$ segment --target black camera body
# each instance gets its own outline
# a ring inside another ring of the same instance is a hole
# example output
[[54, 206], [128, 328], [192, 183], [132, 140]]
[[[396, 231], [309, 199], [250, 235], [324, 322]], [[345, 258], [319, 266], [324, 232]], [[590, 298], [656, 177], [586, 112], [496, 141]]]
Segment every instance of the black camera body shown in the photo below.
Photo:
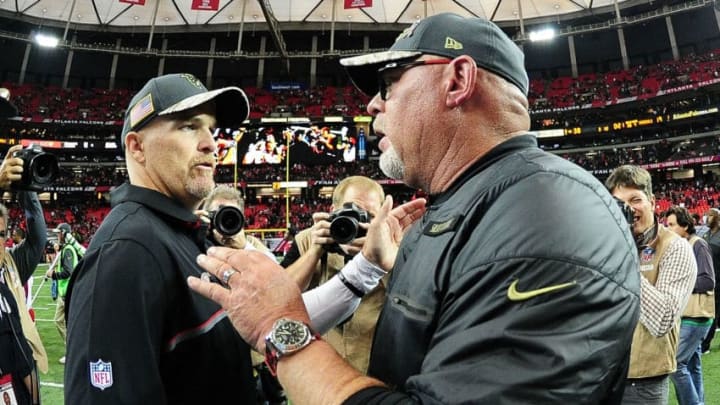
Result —
[[243, 229], [245, 221], [244, 216], [241, 210], [235, 206], [221, 205], [217, 210], [209, 211], [208, 216], [210, 220], [210, 226], [209, 231], [211, 235], [213, 230], [215, 230], [223, 236], [232, 236], [238, 233]]
[[331, 223], [330, 228], [331, 237], [339, 244], [343, 244], [348, 243], [359, 237], [365, 236], [366, 230], [359, 226], [360, 223], [370, 223], [370, 213], [351, 202], [347, 202], [340, 209], [333, 211], [328, 219]]
[[618, 205], [624, 217], [628, 224], [632, 224], [634, 221], [634, 210], [626, 203], [622, 200], [616, 197], [613, 197]]
[[31, 144], [27, 147], [14, 153], [12, 157], [18, 157], [23, 159], [23, 172], [20, 180], [11, 184], [12, 188], [18, 190], [41, 191], [55, 179], [59, 173], [58, 158], [54, 155], [43, 151], [41, 145]]

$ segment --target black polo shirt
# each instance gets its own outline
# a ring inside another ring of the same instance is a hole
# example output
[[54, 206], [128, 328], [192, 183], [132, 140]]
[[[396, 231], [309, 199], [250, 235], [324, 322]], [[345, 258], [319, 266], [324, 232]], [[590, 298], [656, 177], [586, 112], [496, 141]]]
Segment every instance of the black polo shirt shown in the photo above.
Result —
[[65, 402], [76, 404], [125, 404], [129, 403], [176, 404], [199, 404], [255, 403], [255, 394], [249, 347], [239, 336], [224, 312], [217, 304], [191, 291], [186, 284], [186, 278], [191, 275], [199, 276], [203, 271], [196, 263], [196, 256], [205, 250], [207, 232], [195, 215], [177, 202], [156, 191], [125, 184], [112, 192], [112, 210], [94, 236], [87, 252], [72, 275], [68, 295], [68, 341], [65, 380]]

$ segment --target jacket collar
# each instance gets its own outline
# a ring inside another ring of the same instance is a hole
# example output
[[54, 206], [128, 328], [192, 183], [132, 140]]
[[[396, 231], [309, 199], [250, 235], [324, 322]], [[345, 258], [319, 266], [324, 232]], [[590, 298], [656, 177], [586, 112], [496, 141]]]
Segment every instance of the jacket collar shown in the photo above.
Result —
[[127, 183], [125, 183], [111, 192], [111, 206], [114, 207], [119, 204], [125, 202], [135, 202], [144, 205], [159, 215], [190, 230], [196, 230], [207, 227], [195, 214], [183, 206], [177, 201], [157, 191], [142, 187], [140, 187]]
[[657, 239], [659, 227], [659, 223], [655, 217], [653, 225], [641, 234], [635, 237], [635, 243], [640, 251], [646, 247], [654, 247], [657, 243]]
[[506, 141], [498, 145], [482, 156], [458, 177], [452, 185], [448, 189], [441, 193], [429, 196], [429, 205], [442, 203], [455, 193], [466, 181], [487, 168], [497, 160], [512, 152], [522, 149], [537, 147], [537, 139], [532, 135], [527, 134], [513, 137]]

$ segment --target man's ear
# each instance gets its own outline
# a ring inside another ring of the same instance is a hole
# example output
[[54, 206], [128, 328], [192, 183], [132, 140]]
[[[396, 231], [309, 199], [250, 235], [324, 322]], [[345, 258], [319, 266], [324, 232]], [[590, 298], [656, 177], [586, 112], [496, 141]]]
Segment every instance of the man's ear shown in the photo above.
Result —
[[125, 142], [125, 149], [127, 154], [139, 163], [143, 163], [145, 159], [142, 140], [142, 136], [138, 132], [133, 131], [126, 133]]
[[446, 106], [450, 108], [454, 108], [463, 104], [469, 99], [476, 90], [477, 75], [479, 70], [474, 60], [470, 57], [466, 55], [462, 55], [451, 61], [450, 66], [452, 70], [450, 79], [448, 83], [446, 102]]

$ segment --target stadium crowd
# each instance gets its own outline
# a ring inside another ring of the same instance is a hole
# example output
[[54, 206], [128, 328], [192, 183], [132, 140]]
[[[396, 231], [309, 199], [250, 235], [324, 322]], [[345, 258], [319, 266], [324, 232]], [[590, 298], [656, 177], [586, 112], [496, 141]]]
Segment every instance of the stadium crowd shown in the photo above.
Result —
[[[602, 73], [586, 73], [577, 77], [535, 78], [531, 80], [529, 97], [530, 113], [535, 114], [568, 110], [598, 108], [633, 101], [645, 100], [671, 92], [711, 85], [720, 80], [720, 50], [715, 50], [700, 55], [690, 54], [676, 61], [668, 61], [653, 65], [641, 65], [625, 70]], [[74, 121], [121, 122], [132, 92], [127, 89], [85, 89], [29, 84], [18, 85], [6, 81], [0, 85], [9, 89], [22, 117], [37, 122], [45, 120]], [[351, 116], [364, 115], [366, 106], [369, 100], [352, 86], [320, 86], [306, 89], [301, 84], [268, 89], [252, 87], [244, 88], [250, 102], [250, 119], [257, 119], [274, 115], [283, 116], [319, 116], [334, 115]]]

